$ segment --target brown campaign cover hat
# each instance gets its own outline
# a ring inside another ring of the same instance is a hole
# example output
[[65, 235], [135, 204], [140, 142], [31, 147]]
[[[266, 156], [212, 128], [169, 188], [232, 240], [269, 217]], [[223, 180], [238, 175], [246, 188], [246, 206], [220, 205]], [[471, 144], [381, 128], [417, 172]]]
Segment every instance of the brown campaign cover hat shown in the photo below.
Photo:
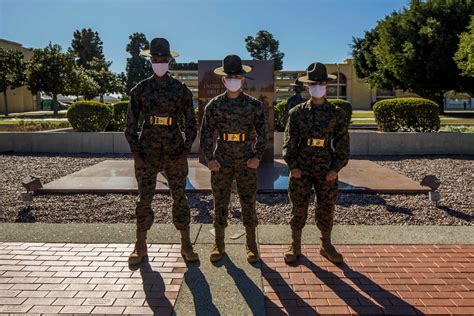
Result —
[[299, 81], [305, 83], [316, 83], [322, 81], [326, 81], [329, 79], [334, 79], [338, 78], [334, 75], [328, 75], [326, 66], [323, 64], [318, 62], [314, 62], [307, 68], [306, 75], [303, 76], [298, 78]]
[[295, 79], [294, 83], [292, 83], [289, 85], [293, 87], [297, 86], [301, 87], [303, 86], [302, 82], [300, 82], [298, 78], [296, 79]]
[[222, 66], [214, 69], [214, 73], [221, 76], [226, 76], [243, 75], [250, 72], [252, 69], [252, 67], [247, 65], [243, 65], [240, 57], [236, 55], [229, 55], [224, 58], [224, 59], [222, 63]]
[[155, 56], [178, 57], [179, 53], [172, 51], [170, 51], [170, 45], [168, 41], [164, 38], [154, 38], [150, 43], [150, 49], [144, 50], [140, 52], [141, 57], [142, 56], [149, 57]]

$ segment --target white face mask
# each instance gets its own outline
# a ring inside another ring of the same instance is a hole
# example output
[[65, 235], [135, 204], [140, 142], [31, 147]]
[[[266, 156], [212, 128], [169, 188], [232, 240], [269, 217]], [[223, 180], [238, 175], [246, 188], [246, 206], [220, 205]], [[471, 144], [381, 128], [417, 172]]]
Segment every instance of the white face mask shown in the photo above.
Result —
[[169, 68], [169, 64], [167, 63], [152, 63], [152, 67], [154, 72], [157, 76], [161, 77], [167, 73]]
[[239, 91], [242, 85], [242, 79], [230, 79], [224, 78], [224, 84], [227, 90], [231, 92], [235, 92]]
[[312, 85], [310, 86], [309, 87], [309, 92], [312, 97], [316, 98], [320, 98], [326, 95], [326, 86], [324, 85]]

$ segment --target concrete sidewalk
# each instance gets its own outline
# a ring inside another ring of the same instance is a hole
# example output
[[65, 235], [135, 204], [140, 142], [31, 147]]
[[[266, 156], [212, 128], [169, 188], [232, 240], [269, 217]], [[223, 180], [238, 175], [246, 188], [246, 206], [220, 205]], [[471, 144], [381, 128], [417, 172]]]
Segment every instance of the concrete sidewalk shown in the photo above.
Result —
[[179, 253], [179, 235], [172, 225], [153, 225], [149, 235], [149, 260], [135, 270], [130, 270], [126, 259], [133, 246], [134, 224], [28, 224], [2, 223], [0, 227], [0, 313], [74, 313], [176, 315], [247, 315], [385, 314], [474, 314], [474, 226], [336, 226], [334, 230], [334, 242], [345, 257], [346, 263], [337, 267], [320, 256], [318, 242], [319, 234], [315, 226], [309, 225], [305, 228], [303, 255], [297, 265], [288, 266], [284, 263], [282, 254], [290, 239], [289, 226], [261, 225], [258, 233], [262, 262], [252, 266], [245, 261], [243, 226], [229, 226], [226, 234], [227, 242], [225, 259], [213, 265], [208, 258], [213, 238], [209, 232], [211, 225], [196, 224], [191, 226], [192, 237], [201, 259], [200, 263], [185, 264]]

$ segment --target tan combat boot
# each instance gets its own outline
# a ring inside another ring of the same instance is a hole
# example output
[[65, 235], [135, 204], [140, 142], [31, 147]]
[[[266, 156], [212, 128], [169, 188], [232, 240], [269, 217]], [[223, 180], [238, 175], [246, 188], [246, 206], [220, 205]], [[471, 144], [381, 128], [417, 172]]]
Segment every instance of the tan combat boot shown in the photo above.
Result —
[[147, 245], [146, 243], [147, 231], [137, 231], [136, 233], [137, 237], [137, 241], [136, 241], [134, 250], [132, 252], [129, 256], [128, 261], [129, 265], [137, 265], [141, 263], [144, 257], [148, 256], [147, 251]]
[[190, 262], [197, 261], [200, 259], [199, 258], [198, 254], [194, 252], [192, 244], [190, 238], [190, 231], [189, 226], [188, 228], [184, 230], [180, 230], [181, 236], [181, 254], [185, 260], [185, 261]]
[[247, 259], [249, 263], [255, 263], [259, 261], [260, 259], [258, 252], [258, 249], [256, 241], [256, 229], [255, 227], [251, 228], [246, 228], [246, 243]]
[[214, 262], [218, 261], [222, 259], [222, 256], [225, 252], [225, 244], [224, 240], [225, 236], [225, 228], [221, 227], [217, 228], [216, 226], [215, 231], [215, 243], [211, 251], [210, 258], [210, 262]]
[[343, 262], [343, 258], [342, 254], [339, 253], [332, 244], [331, 241], [331, 234], [330, 232], [328, 233], [322, 233], [320, 250], [320, 254], [325, 257], [330, 261], [335, 264], [339, 264]]
[[292, 237], [293, 241], [291, 245], [288, 250], [284, 253], [284, 259], [286, 263], [294, 263], [299, 258], [297, 257], [301, 255], [301, 242], [302, 230], [293, 230], [292, 228]]

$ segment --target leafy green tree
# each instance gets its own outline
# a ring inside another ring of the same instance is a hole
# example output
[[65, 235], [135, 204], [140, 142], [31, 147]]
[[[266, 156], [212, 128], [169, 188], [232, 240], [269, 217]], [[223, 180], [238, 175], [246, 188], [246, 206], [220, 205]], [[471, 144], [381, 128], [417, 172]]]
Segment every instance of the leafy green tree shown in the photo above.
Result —
[[48, 46], [43, 49], [34, 49], [32, 58], [27, 62], [27, 84], [29, 88], [33, 93], [37, 93], [41, 91], [53, 98], [53, 105], [54, 115], [58, 114], [57, 104], [58, 106], [57, 95], [66, 93], [69, 91], [74, 80], [77, 69], [73, 54], [69, 52], [63, 53], [59, 45], [50, 43]]
[[463, 32], [460, 36], [460, 40], [458, 48], [454, 58], [461, 73], [462, 79], [461, 77], [460, 84], [463, 89], [461, 90], [468, 92], [472, 97], [474, 94], [474, 16], [471, 16], [471, 21], [467, 32]]
[[149, 49], [149, 43], [146, 37], [143, 33], [134, 33], [129, 36], [130, 41], [127, 45], [126, 50], [132, 57], [127, 58], [126, 73], [126, 89], [127, 93], [137, 84], [141, 81], [153, 75], [153, 71], [150, 62], [145, 58], [139, 55], [142, 50]]
[[17, 50], [12, 50], [8, 49], [0, 48], [0, 92], [3, 92], [4, 96], [4, 100], [5, 106], [4, 113], [7, 117], [9, 113], [8, 107], [7, 92], [8, 89], [14, 89], [19, 87], [24, 84], [25, 76], [25, 69], [23, 61], [23, 53]]
[[92, 100], [95, 96], [99, 95], [99, 86], [97, 82], [90, 76], [89, 71], [81, 67], [76, 69], [76, 71], [72, 74], [70, 83], [66, 92], [66, 94], [74, 95], [78, 97], [83, 96], [85, 100]]
[[103, 44], [98, 33], [89, 28], [87, 29], [83, 28], [82, 30], [76, 30], [73, 34], [73, 39], [71, 45], [70, 51], [74, 52], [77, 58], [77, 65], [81, 67], [85, 67], [95, 58], [100, 59], [104, 59], [103, 48]]
[[124, 93], [125, 88], [119, 74], [118, 75], [109, 70], [111, 62], [107, 62], [103, 59], [93, 58], [93, 60], [88, 63], [85, 68], [88, 75], [97, 83], [98, 87], [97, 91], [100, 98], [100, 102], [103, 102], [103, 98], [105, 94], [110, 93]]
[[260, 30], [255, 37], [249, 36], [245, 39], [246, 44], [246, 48], [250, 54], [254, 59], [261, 60], [274, 60], [274, 70], [281, 70], [283, 67], [283, 58], [285, 54], [279, 51], [279, 41], [275, 39], [271, 33], [265, 30]]
[[465, 30], [470, 20], [470, 16], [474, 14], [474, 7], [471, 0], [430, 0], [426, 1], [412, 0], [409, 7], [391, 14], [380, 21], [374, 29], [366, 33], [364, 38], [353, 40], [352, 51], [356, 70], [358, 75], [367, 79], [371, 85], [389, 89], [400, 89], [413, 92], [423, 97], [436, 102], [443, 112], [443, 101], [445, 92], [451, 90], [460, 90], [461, 74], [453, 58], [458, 46], [459, 39], [458, 35]]

